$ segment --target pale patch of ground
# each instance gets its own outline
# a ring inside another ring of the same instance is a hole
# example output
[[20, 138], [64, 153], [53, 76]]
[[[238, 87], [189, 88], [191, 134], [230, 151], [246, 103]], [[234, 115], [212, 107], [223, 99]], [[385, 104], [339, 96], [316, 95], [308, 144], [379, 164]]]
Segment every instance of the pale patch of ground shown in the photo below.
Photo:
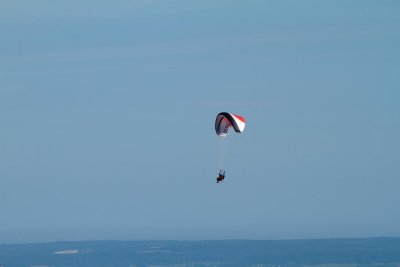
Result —
[[64, 251], [58, 251], [53, 253], [59, 255], [71, 254], [75, 254], [79, 253], [79, 250], [62, 250]]

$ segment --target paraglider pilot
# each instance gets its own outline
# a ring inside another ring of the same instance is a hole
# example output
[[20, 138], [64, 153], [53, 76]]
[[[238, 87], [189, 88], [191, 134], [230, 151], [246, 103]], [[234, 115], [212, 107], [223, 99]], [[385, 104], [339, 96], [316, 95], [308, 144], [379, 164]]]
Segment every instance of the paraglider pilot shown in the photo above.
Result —
[[216, 183], [222, 182], [224, 180], [225, 176], [225, 170], [223, 170], [221, 169], [219, 173], [219, 175], [216, 179], [217, 181]]

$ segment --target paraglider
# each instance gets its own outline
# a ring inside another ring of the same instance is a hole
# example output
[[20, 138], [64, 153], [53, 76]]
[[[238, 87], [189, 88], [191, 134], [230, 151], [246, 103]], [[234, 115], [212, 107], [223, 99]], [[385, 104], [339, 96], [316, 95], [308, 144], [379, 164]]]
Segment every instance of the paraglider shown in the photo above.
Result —
[[223, 182], [223, 181], [225, 177], [225, 170], [223, 170], [221, 169], [219, 173], [219, 176], [217, 178], [217, 182], [215, 183]]
[[228, 129], [232, 128], [238, 133], [243, 133], [245, 126], [245, 119], [241, 116], [234, 114], [226, 112], [222, 112], [217, 115], [215, 122], [215, 129], [216, 133], [220, 138], [220, 170], [219, 175], [217, 178], [217, 183], [222, 182], [225, 178], [224, 161], [225, 153], [223, 145], [223, 140], [228, 134]]

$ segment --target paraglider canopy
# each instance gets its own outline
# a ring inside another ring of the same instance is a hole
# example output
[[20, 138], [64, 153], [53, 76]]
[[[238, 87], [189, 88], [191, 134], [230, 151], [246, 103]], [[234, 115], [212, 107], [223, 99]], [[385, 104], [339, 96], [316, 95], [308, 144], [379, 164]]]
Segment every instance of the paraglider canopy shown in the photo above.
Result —
[[215, 123], [215, 130], [217, 135], [221, 137], [225, 137], [227, 134], [230, 127], [234, 127], [232, 128], [236, 131], [234, 132], [242, 133], [245, 127], [245, 119], [241, 116], [225, 112], [222, 112], [217, 115]]

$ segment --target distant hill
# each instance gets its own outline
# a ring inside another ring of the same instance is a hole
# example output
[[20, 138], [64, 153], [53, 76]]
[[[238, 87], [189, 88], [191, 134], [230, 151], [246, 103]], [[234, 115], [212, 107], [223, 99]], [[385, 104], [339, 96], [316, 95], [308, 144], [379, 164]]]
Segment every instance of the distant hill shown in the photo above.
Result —
[[358, 266], [369, 267], [386, 266], [396, 267], [400, 266], [400, 238], [370, 238], [366, 239], [327, 239], [305, 240], [275, 240], [271, 241], [257, 240], [231, 240], [209, 241], [103, 241], [61, 242], [34, 244], [0, 245], [0, 266], [8, 267], [41, 266], [55, 266], [60, 267], [73, 266], [92, 267], [127, 266], [217, 266], [266, 266], [270, 267], [297, 266]]

